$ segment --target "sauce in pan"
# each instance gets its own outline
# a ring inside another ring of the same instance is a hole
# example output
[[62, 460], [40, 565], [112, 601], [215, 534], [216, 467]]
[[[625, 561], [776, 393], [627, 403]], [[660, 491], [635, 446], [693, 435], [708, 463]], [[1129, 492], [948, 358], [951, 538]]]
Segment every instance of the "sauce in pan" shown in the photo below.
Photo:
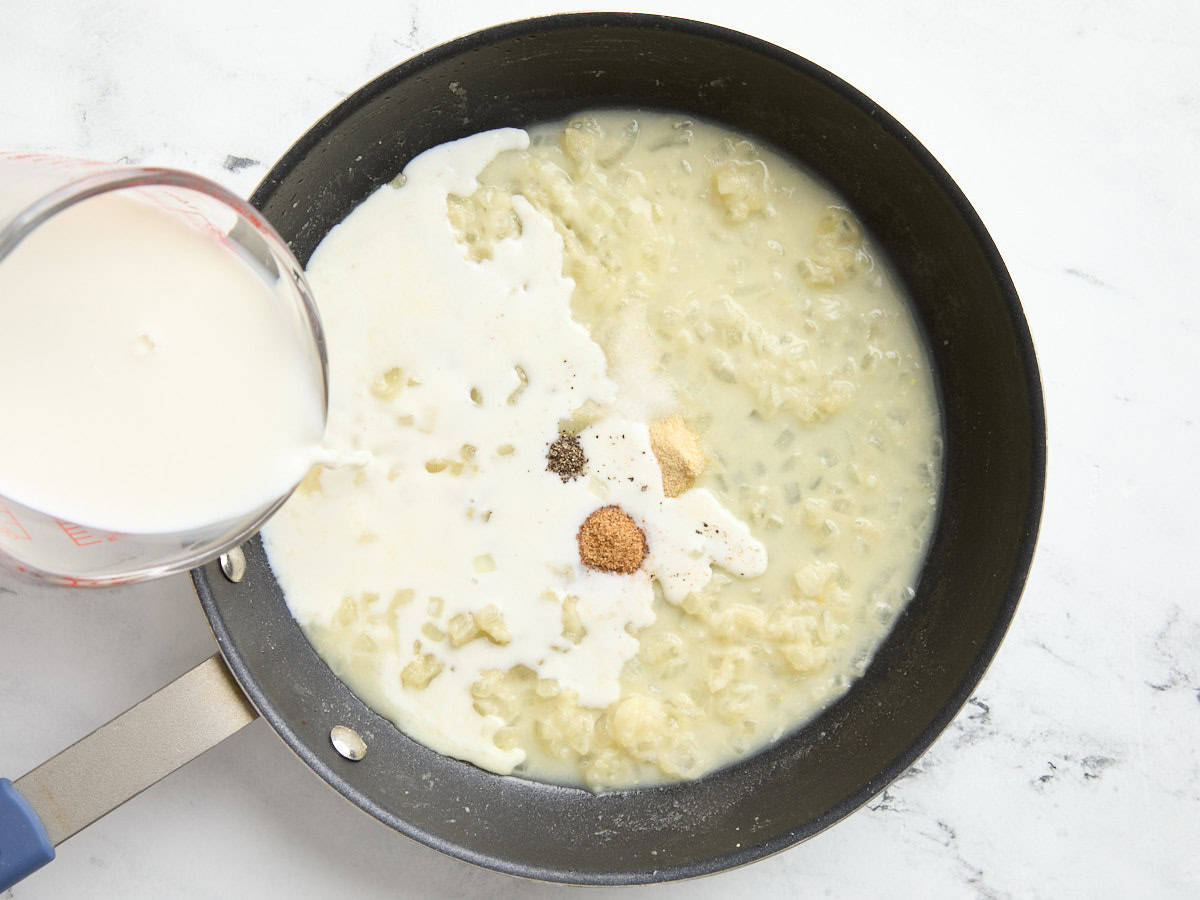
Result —
[[877, 249], [834, 194], [790, 161], [720, 128], [674, 115], [603, 111], [532, 129], [488, 132], [421, 155], [328, 235], [308, 266], [328, 336], [331, 371], [330, 441], [369, 459], [362, 467], [315, 471], [263, 533], [269, 556], [294, 616], [325, 660], [364, 700], [428, 746], [499, 772], [602, 789], [697, 777], [779, 738], [833, 702], [861, 673], [911, 592], [936, 510], [940, 426], [929, 366], [900, 290]]

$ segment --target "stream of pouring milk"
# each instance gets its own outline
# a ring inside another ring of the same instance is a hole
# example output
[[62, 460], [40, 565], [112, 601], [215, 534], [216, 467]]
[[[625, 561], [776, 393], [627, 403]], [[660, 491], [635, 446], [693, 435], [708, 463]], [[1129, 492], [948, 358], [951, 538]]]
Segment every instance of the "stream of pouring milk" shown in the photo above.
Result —
[[285, 301], [277, 296], [248, 267], [204, 233], [147, 202], [113, 192], [89, 199], [57, 215], [24, 239], [0, 264], [0, 494], [53, 516], [110, 531], [136, 533], [185, 531], [247, 515], [290, 489], [314, 461], [323, 433], [322, 385]]
[[[505, 128], [434, 148], [410, 162], [403, 187], [382, 186], [323, 240], [307, 270], [320, 304], [330, 356], [330, 442], [370, 456], [362, 468], [329, 470], [297, 492], [262, 531], [269, 559], [295, 617], [321, 652], [320, 633], [351, 613], [374, 623], [363, 639], [368, 652], [387, 647], [369, 676], [338, 670], [354, 689], [416, 739], [437, 750], [506, 773], [523, 760], [524, 750], [499, 748], [493, 739], [503, 720], [475, 711], [470, 688], [485, 671], [524, 666], [576, 693], [584, 706], [603, 707], [619, 699], [621, 667], [638, 652], [635, 630], [654, 621], [654, 581], [673, 603], [709, 582], [714, 562], [739, 575], [759, 575], [767, 565], [764, 547], [706, 489], [667, 499], [646, 424], [613, 416], [591, 425], [579, 437], [589, 461], [586, 476], [566, 483], [546, 469], [546, 450], [564, 420], [589, 399], [608, 406], [619, 399], [601, 348], [570, 314], [572, 282], [563, 275], [563, 244], [550, 221], [517, 196], [521, 236], [498, 243], [490, 260], [469, 261], [447, 218], [447, 196], [472, 193], [478, 173], [502, 150], [528, 146], [526, 132]], [[580, 562], [575, 533], [592, 510], [617, 503], [640, 524], [650, 551], [641, 569], [628, 576], [588, 569]], [[454, 648], [446, 638], [456, 618], [490, 606], [502, 614], [506, 637], [478, 637]], [[577, 642], [564, 635], [564, 603], [572, 597], [585, 632]], [[406, 682], [403, 670], [413, 664], [438, 673], [422, 686]]]

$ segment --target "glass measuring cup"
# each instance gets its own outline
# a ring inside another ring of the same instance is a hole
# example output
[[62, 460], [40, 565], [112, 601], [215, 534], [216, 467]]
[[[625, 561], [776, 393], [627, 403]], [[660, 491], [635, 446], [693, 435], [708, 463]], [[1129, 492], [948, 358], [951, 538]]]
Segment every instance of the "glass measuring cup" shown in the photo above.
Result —
[[[224, 253], [236, 257], [272, 297], [288, 341], [294, 344], [319, 385], [322, 416], [327, 412], [328, 381], [324, 339], [314, 302], [300, 266], [276, 232], [253, 207], [215, 183], [196, 175], [169, 169], [114, 166], [28, 153], [0, 153], [0, 268], [22, 242], [58, 214], [100, 195], [124, 193], [185, 224]], [[0, 566], [25, 578], [66, 586], [101, 586], [139, 581], [174, 573], [205, 563], [253, 534], [286, 500], [294, 485], [254, 507], [223, 519], [168, 532], [122, 533], [64, 519], [61, 510], [41, 509], [0, 493]], [[23, 423], [0, 416], [0, 442]], [[220, 422], [205, 421], [204, 410], [195, 410], [195, 429], [220, 428]], [[236, 402], [235, 398], [213, 397], [212, 411], [219, 420], [221, 403]], [[0, 297], [0, 328], [4, 328], [4, 303], [20, 299]], [[0, 385], [0, 411], [5, 390], [20, 390], [19, 385]], [[143, 248], [130, 246], [129, 253], [141, 253]]]

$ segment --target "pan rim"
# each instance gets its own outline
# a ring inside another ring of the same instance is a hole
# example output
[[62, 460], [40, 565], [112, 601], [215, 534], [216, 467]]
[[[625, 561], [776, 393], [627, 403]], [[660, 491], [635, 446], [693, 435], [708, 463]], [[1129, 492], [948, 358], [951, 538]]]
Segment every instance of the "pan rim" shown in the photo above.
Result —
[[1028, 392], [1030, 426], [1029, 493], [1022, 501], [1026, 514], [1000, 612], [961, 681], [923, 731], [875, 777], [821, 815], [771, 838], [700, 861], [651, 871], [647, 869], [582, 872], [519, 863], [432, 835], [374, 802], [313, 754], [308, 744], [293, 731], [252, 674], [247, 660], [237, 649], [216, 604], [209, 582], [212, 566], [192, 572], [196, 589], [224, 658], [254, 705], [291, 749], [331, 787], [377, 819], [410, 838], [463, 861], [516, 876], [551, 882], [604, 885], [638, 884], [698, 877], [752, 863], [815, 836], [855, 811], [905, 771], [932, 745], [969, 699], [986, 672], [1010, 626], [1032, 564], [1044, 502], [1046, 466], [1046, 430], [1044, 400], [1032, 338], [1013, 281], [983, 222], [952, 178], [925, 147], [889, 113], [841, 78], [795, 53], [751, 35], [706, 22], [647, 13], [588, 13], [559, 14], [518, 20], [486, 28], [433, 47], [393, 67], [354, 92], [318, 120], [273, 166], [249, 199], [252, 205], [262, 210], [280, 186], [273, 173], [290, 169], [364, 103], [405, 79], [444, 60], [493, 42], [545, 31], [585, 27], [669, 31], [728, 44], [775, 61], [823, 85], [870, 116], [883, 129], [900, 142], [945, 193], [985, 259], [1013, 329], [1021, 377]]

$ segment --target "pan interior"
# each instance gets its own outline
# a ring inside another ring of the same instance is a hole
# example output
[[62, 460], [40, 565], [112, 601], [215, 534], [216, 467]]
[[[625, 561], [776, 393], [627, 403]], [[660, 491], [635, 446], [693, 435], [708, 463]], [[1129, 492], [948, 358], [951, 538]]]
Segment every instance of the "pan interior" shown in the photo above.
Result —
[[[886, 251], [909, 292], [937, 374], [946, 439], [940, 512], [918, 590], [863, 678], [816, 721], [751, 759], [694, 782], [601, 795], [490, 774], [417, 745], [361, 703], [317, 657], [290, 616], [257, 539], [247, 546], [248, 574], [239, 585], [228, 584], [214, 564], [195, 573], [196, 585], [223, 652], [255, 704], [295, 751], [337, 790], [389, 825], [437, 849], [492, 868], [541, 879], [586, 883], [635, 883], [697, 875], [749, 862], [821, 831], [879, 791], [927, 747], [967, 698], [990, 660], [1013, 613], [1033, 550], [1044, 480], [1044, 422], [1034, 354], [1013, 286], [985, 230], [952, 181], [915, 140], [875, 104], [821, 69], [769, 44], [712, 26], [634, 14], [584, 14], [518, 22], [476, 34], [428, 52], [378, 78], [325, 117], [277, 164], [252, 198], [304, 263], [331, 228], [421, 150], [497, 126], [527, 126], [600, 106], [654, 107], [696, 114], [758, 137], [789, 153], [840, 191]], [[370, 747], [365, 760], [349, 763], [331, 748], [328, 730], [339, 723], [356, 729]]]

